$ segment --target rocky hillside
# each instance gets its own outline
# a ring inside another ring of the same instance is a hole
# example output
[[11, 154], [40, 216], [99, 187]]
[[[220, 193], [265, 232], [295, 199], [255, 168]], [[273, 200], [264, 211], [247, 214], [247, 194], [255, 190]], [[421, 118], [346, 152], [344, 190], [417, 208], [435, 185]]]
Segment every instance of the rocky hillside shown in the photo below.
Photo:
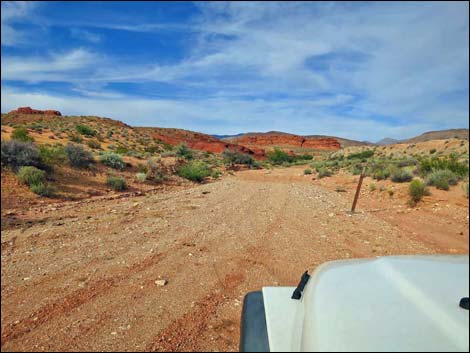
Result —
[[[63, 116], [59, 111], [51, 110], [38, 110], [28, 107], [15, 109], [7, 114], [2, 114], [1, 120], [2, 128], [2, 138], [8, 139], [13, 126], [24, 126], [29, 130], [32, 137], [39, 143], [46, 143], [59, 142], [63, 144], [78, 138], [88, 144], [90, 140], [100, 144], [100, 149], [109, 150], [127, 150], [141, 153], [164, 150], [166, 145], [174, 146], [184, 144], [193, 149], [215, 153], [220, 153], [227, 149], [231, 149], [251, 155], [258, 159], [264, 159], [264, 149], [252, 149], [225, 141], [221, 141], [212, 136], [187, 130], [170, 128], [150, 128], [132, 127], [118, 120], [93, 116]], [[80, 136], [76, 130], [77, 125], [84, 125], [94, 130], [93, 134], [86, 136]]]
[[259, 148], [248, 148], [242, 145], [220, 140], [212, 136], [196, 132], [181, 129], [167, 128], [153, 128], [150, 127], [146, 128], [133, 128], [137, 131], [145, 134], [155, 139], [171, 145], [177, 145], [182, 143], [186, 144], [189, 148], [216, 153], [221, 153], [227, 149], [233, 150], [254, 156], [254, 157], [259, 159], [264, 158], [264, 150]]
[[291, 134], [279, 132], [269, 132], [265, 133], [252, 133], [237, 137], [224, 139], [225, 141], [229, 141], [232, 143], [244, 146], [250, 149], [261, 149], [265, 150], [277, 147], [284, 149], [327, 150], [337, 150], [341, 148], [341, 145], [337, 139], [329, 137], [307, 137]]
[[434, 131], [427, 132], [415, 137], [405, 140], [400, 141], [400, 143], [412, 143], [428, 141], [432, 140], [449, 139], [455, 138], [460, 139], [469, 140], [469, 129], [464, 128], [460, 129], [453, 129]]

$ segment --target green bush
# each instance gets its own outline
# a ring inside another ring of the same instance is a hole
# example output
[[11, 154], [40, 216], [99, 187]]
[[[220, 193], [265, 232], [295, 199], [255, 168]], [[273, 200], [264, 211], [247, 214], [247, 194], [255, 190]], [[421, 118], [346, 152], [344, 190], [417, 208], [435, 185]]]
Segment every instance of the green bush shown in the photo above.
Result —
[[115, 150], [115, 152], [119, 154], [123, 154], [123, 155], [128, 153], [129, 151], [129, 149], [127, 147], [123, 146], [118, 146]]
[[205, 178], [211, 174], [210, 170], [206, 163], [197, 160], [195, 161], [191, 161], [181, 166], [178, 170], [178, 175], [187, 179], [198, 182], [202, 182]]
[[92, 140], [88, 140], [87, 143], [88, 147], [92, 148], [93, 149], [101, 149], [101, 145], [100, 142], [94, 139], [90, 139]]
[[40, 145], [39, 148], [39, 152], [41, 160], [45, 165], [51, 166], [63, 163], [67, 160], [67, 156], [65, 150], [63, 146], [59, 146], [49, 147], [44, 145]]
[[2, 167], [10, 167], [13, 171], [17, 171], [19, 167], [24, 166], [32, 166], [39, 167], [42, 165], [39, 151], [33, 143], [29, 142], [24, 142], [16, 140], [11, 140], [7, 141], [1, 141], [1, 163]]
[[394, 182], [399, 183], [408, 182], [412, 180], [413, 179], [413, 175], [410, 172], [403, 169], [397, 169], [391, 173], [391, 180]]
[[221, 171], [217, 170], [213, 170], [211, 174], [211, 177], [215, 179], [217, 179], [222, 175]]
[[307, 169], [304, 170], [304, 175], [308, 175], [312, 174], [312, 170], [307, 168]]
[[82, 146], [76, 144], [68, 143], [65, 149], [66, 154], [69, 162], [71, 166], [78, 168], [86, 168], [90, 166], [94, 161], [92, 154]]
[[294, 159], [300, 161], [312, 160], [313, 158], [313, 156], [308, 154], [304, 154], [302, 155], [298, 155], [294, 156]]
[[223, 152], [222, 156], [224, 160], [224, 163], [232, 165], [237, 164], [254, 165], [254, 160], [250, 155], [236, 151], [227, 149]]
[[329, 169], [324, 168], [320, 168], [318, 171], [318, 177], [320, 178], [329, 177], [333, 174], [332, 173]]
[[80, 135], [76, 134], [71, 134], [69, 138], [70, 140], [71, 141], [75, 143], [81, 143], [83, 142], [83, 138]]
[[375, 150], [367, 150], [360, 152], [351, 154], [347, 156], [347, 159], [361, 159], [359, 160], [367, 159], [373, 156], [375, 152], [373, 151]]
[[274, 151], [271, 151], [267, 153], [268, 160], [273, 164], [277, 165], [285, 163], [288, 163], [292, 162], [294, 158], [287, 153], [278, 148], [275, 148]]
[[374, 180], [383, 180], [387, 179], [390, 175], [390, 171], [387, 169], [379, 169], [374, 172], [372, 176]]
[[85, 125], [79, 124], [77, 125], [76, 126], [76, 130], [79, 134], [87, 136], [94, 136], [96, 135], [96, 131], [90, 127]]
[[428, 176], [427, 180], [427, 184], [435, 187], [442, 190], [449, 190], [449, 185], [456, 185], [458, 181], [458, 176], [449, 170], [438, 170], [434, 172], [433, 172]]
[[147, 161], [147, 178], [152, 180], [156, 182], [161, 182], [165, 179], [164, 169], [162, 164], [160, 158], [156, 157], [150, 157]]
[[185, 144], [180, 144], [182, 145], [177, 146], [176, 151], [176, 156], [189, 160], [193, 159], [193, 154], [192, 150], [188, 148]]
[[418, 167], [419, 172], [422, 176], [426, 176], [434, 171], [441, 170], [449, 170], [455, 174], [461, 177], [466, 177], [469, 173], [469, 168], [468, 161], [464, 161], [462, 162], [458, 160], [456, 155], [451, 155], [446, 157], [440, 157], [426, 158], [421, 160]]
[[52, 192], [50, 187], [47, 184], [43, 183], [39, 183], [37, 184], [33, 184], [30, 186], [30, 190], [36, 194], [43, 196], [51, 196]]
[[113, 190], [117, 191], [121, 191], [127, 189], [127, 184], [124, 178], [120, 177], [109, 176], [107, 180], [107, 185], [111, 187]]
[[362, 172], [362, 166], [358, 165], [353, 165], [351, 169], [350, 168], [350, 172], [354, 175], [360, 175]]
[[43, 185], [46, 181], [45, 173], [44, 171], [32, 166], [24, 166], [19, 169], [19, 170], [17, 174], [18, 179], [23, 183], [29, 186], [42, 183]]
[[145, 182], [147, 177], [146, 173], [137, 173], [136, 176], [136, 180], [142, 183]]
[[35, 140], [30, 136], [29, 135], [28, 130], [24, 127], [18, 127], [13, 130], [11, 137], [14, 140], [16, 140], [24, 142], [32, 142]]
[[107, 166], [118, 170], [122, 170], [125, 168], [125, 164], [120, 155], [115, 153], [109, 152], [105, 152], [107, 153], [103, 153], [100, 157], [100, 160], [103, 164]]
[[426, 187], [425, 183], [424, 183], [419, 180], [415, 179], [409, 185], [408, 193], [410, 198], [409, 199], [409, 204], [413, 206], [418, 202], [428, 193]]

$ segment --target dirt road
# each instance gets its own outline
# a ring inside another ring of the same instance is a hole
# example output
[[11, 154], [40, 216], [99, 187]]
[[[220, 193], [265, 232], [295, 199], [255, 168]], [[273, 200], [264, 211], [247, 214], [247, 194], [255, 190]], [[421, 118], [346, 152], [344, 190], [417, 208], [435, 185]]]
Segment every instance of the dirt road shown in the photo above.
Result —
[[[446, 244], [423, 241], [417, 233], [405, 231], [373, 211], [350, 215], [346, 211], [350, 206], [352, 193], [338, 193], [316, 184], [298, 168], [240, 172], [216, 182], [187, 189], [130, 198], [48, 206], [17, 217], [32, 217], [27, 225], [2, 231], [2, 275], [1, 286], [2, 308], [2, 350], [52, 350], [57, 351], [100, 350], [238, 350], [239, 321], [244, 294], [267, 285], [295, 285], [303, 272], [329, 260], [395, 254], [422, 254], [442, 252]], [[462, 209], [460, 222], [467, 230], [463, 235], [456, 234], [452, 247], [459, 253], [468, 253], [468, 206]], [[169, 281], [163, 287], [155, 282], [159, 280]]]

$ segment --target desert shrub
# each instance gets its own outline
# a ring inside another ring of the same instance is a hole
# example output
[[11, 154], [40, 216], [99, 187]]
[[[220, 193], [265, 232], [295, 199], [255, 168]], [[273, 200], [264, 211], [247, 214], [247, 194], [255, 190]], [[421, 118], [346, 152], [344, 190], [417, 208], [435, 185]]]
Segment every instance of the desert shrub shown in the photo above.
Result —
[[362, 172], [362, 166], [358, 165], [353, 165], [351, 169], [350, 168], [350, 172], [354, 175], [360, 175]]
[[318, 172], [318, 177], [320, 178], [329, 177], [333, 174], [332, 173], [329, 169], [324, 168], [320, 168]]
[[376, 185], [373, 183], [369, 185], [369, 191], [371, 191], [372, 192], [376, 190]]
[[101, 155], [100, 158], [101, 163], [102, 163], [107, 166], [118, 170], [122, 170], [125, 168], [125, 164], [120, 155], [115, 153], [110, 152], [106, 152]]
[[78, 133], [85, 136], [94, 136], [96, 135], [96, 131], [92, 128], [86, 125], [78, 124], [75, 128]]
[[267, 153], [268, 160], [273, 164], [277, 165], [285, 163], [289, 163], [293, 161], [293, 157], [291, 156], [287, 153], [278, 148], [275, 148], [274, 151], [271, 151]]
[[81, 136], [77, 134], [71, 134], [69, 138], [70, 140], [71, 141], [75, 143], [79, 143], [83, 142], [83, 140]]
[[215, 179], [217, 179], [222, 175], [221, 171], [217, 170], [213, 170], [211, 174], [211, 177]]
[[111, 187], [113, 190], [117, 191], [121, 191], [127, 189], [127, 184], [124, 178], [120, 177], [110, 176], [107, 179], [107, 185]]
[[449, 185], [456, 185], [458, 181], [458, 177], [454, 173], [449, 170], [438, 170], [434, 172], [433, 172], [428, 176], [427, 180], [427, 184], [435, 187], [442, 190], [447, 190], [449, 189]]
[[183, 144], [176, 146], [176, 150], [175, 152], [177, 157], [179, 157], [189, 160], [193, 159], [193, 154], [192, 150], [187, 147], [187, 145]]
[[114, 133], [112, 130], [108, 130], [106, 134], [106, 136], [108, 139], [112, 137]]
[[407, 158], [409, 159], [402, 159], [398, 161], [397, 161], [396, 165], [400, 168], [406, 167], [409, 166], [413, 166], [418, 164], [418, 162], [416, 159], [412, 158]]
[[356, 153], [353, 153], [347, 156], [347, 159], [361, 159], [359, 160], [367, 159], [373, 156], [374, 154], [374, 150], [364, 150], [364, 151]]
[[149, 146], [146, 146], [144, 150], [146, 152], [148, 152], [152, 154], [159, 153], [161, 151], [161, 147], [158, 145], [153, 145]]
[[383, 180], [387, 179], [390, 175], [390, 173], [389, 169], [385, 168], [383, 169], [379, 169], [374, 172], [372, 176], [375, 180]]
[[166, 151], [161, 153], [161, 156], [164, 157], [174, 157], [176, 156], [176, 152], [172, 151], [168, 151], [168, 150]]
[[20, 181], [25, 184], [29, 186], [40, 183], [44, 184], [46, 180], [45, 173], [44, 171], [32, 166], [22, 166], [18, 171], [17, 176]]
[[346, 192], [346, 191], [345, 187], [341, 186], [337, 186], [335, 190], [337, 192]]
[[469, 167], [468, 162], [463, 161], [459, 161], [456, 155], [450, 155], [446, 157], [440, 157], [426, 158], [421, 160], [418, 167], [419, 172], [422, 176], [426, 176], [434, 171], [441, 170], [449, 170], [455, 174], [461, 177], [467, 176], [469, 173]]
[[46, 146], [44, 145], [40, 145], [39, 148], [39, 152], [41, 160], [45, 165], [51, 166], [63, 163], [67, 160], [67, 156], [65, 150], [62, 145], [57, 145], [53, 147]]
[[469, 183], [467, 182], [466, 184], [462, 185], [462, 187], [465, 191], [467, 199], [468, 197], [469, 199]]
[[209, 168], [205, 162], [196, 160], [197, 161], [191, 161], [185, 164], [178, 168], [178, 175], [187, 179], [194, 181], [199, 182], [203, 181], [205, 177], [209, 176], [211, 173]]
[[250, 165], [250, 166], [254, 164], [254, 160], [250, 155], [236, 151], [227, 149], [223, 152], [222, 156], [224, 160], [224, 163], [232, 165], [235, 164], [241, 164]]
[[313, 158], [313, 156], [308, 154], [303, 154], [301, 155], [297, 155], [293, 158], [296, 160], [301, 161], [312, 160]]
[[100, 142], [94, 139], [91, 139], [87, 141], [88, 148], [89, 147], [93, 149], [101, 149], [101, 145]]
[[424, 183], [417, 179], [415, 179], [410, 183], [408, 191], [409, 197], [409, 204], [412, 206], [416, 205], [416, 203], [420, 201], [426, 194], [428, 194], [425, 183]]
[[86, 168], [90, 166], [94, 161], [92, 154], [81, 145], [70, 143], [69, 142], [65, 148], [66, 155], [71, 166], [78, 168]]
[[307, 169], [304, 170], [304, 175], [308, 175], [312, 174], [312, 170], [307, 168]]
[[387, 191], [390, 197], [393, 197], [394, 193], [394, 190], [390, 189]]
[[51, 188], [45, 183], [40, 183], [36, 184], [33, 184], [30, 186], [30, 190], [36, 194], [43, 196], [51, 196], [52, 192]]
[[24, 142], [17, 140], [11, 140], [7, 141], [1, 141], [1, 163], [2, 167], [8, 166], [15, 172], [19, 167], [24, 166], [32, 166], [41, 167], [41, 160], [38, 148], [33, 143], [29, 142]]
[[436, 151], [436, 149], [434, 148], [429, 151], [430, 154], [434, 154]]
[[28, 130], [24, 127], [18, 127], [13, 130], [11, 137], [14, 140], [16, 140], [24, 142], [32, 142], [35, 140], [30, 136], [29, 135]]
[[150, 157], [147, 161], [147, 178], [157, 182], [160, 182], [164, 180], [165, 176], [164, 169], [162, 164], [160, 158], [156, 157]]
[[394, 182], [399, 183], [408, 182], [412, 180], [413, 179], [413, 175], [408, 171], [403, 169], [395, 169], [391, 174], [391, 180]]
[[127, 147], [123, 146], [118, 146], [115, 150], [115, 152], [119, 154], [123, 154], [123, 155], [128, 153], [129, 151], [129, 149]]
[[147, 177], [146, 173], [137, 173], [136, 176], [136, 180], [142, 183], [145, 182]]

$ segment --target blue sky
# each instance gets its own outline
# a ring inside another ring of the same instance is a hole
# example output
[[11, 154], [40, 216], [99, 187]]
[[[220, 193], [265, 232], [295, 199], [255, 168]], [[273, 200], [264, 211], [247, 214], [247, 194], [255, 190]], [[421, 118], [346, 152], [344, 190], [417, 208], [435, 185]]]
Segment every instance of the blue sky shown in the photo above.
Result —
[[425, 131], [469, 126], [469, 3], [435, 2], [424, 3], [274, 2], [12, 2], [1, 1], [1, 111], [6, 112], [19, 106], [31, 106], [38, 109], [56, 109], [67, 115], [95, 115], [115, 118], [135, 126], [177, 127], [214, 134], [234, 134], [239, 132], [276, 130], [300, 134], [324, 134], [362, 140], [376, 141], [384, 137], [407, 138]]

